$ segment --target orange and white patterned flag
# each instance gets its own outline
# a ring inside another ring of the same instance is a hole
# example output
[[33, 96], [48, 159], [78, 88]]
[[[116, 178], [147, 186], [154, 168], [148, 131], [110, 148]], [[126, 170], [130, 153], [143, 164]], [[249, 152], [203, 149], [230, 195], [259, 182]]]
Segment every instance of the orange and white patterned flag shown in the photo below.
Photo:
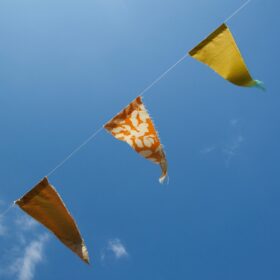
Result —
[[110, 132], [113, 136], [119, 140], [127, 142], [134, 150], [142, 156], [151, 161], [157, 164], [160, 164], [162, 170], [162, 174], [159, 180], [162, 184], [167, 175], [167, 163], [163, 147], [160, 141], [151, 119], [142, 101], [141, 97], [137, 97], [134, 101], [129, 104], [126, 108], [106, 124], [105, 124], [104, 128]]

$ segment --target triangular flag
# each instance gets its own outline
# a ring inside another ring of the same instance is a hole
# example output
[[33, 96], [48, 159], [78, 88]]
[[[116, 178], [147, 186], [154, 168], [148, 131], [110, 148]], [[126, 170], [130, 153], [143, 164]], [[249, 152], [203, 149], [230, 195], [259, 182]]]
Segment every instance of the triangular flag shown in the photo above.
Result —
[[167, 175], [167, 163], [164, 151], [159, 139], [157, 132], [149, 115], [143, 103], [142, 102], [141, 97], [137, 97], [134, 101], [129, 104], [124, 110], [117, 115], [104, 126], [105, 129], [110, 132], [113, 136], [119, 140], [126, 142], [138, 153], [142, 156], [151, 161], [157, 164], [160, 164], [162, 170], [162, 174], [159, 180], [162, 184]]
[[50, 185], [47, 178], [45, 178], [21, 198], [15, 202], [20, 208], [47, 228], [56, 235], [57, 238], [76, 254], [85, 262], [89, 263], [88, 251], [82, 238], [78, 228], [74, 220], [67, 209], [61, 198], [53, 186]]
[[250, 74], [244, 61], [237, 45], [232, 34], [226, 24], [222, 24], [220, 27], [211, 34], [197, 46], [189, 52], [190, 56], [207, 65], [211, 68], [217, 73], [225, 79], [236, 85], [240, 86], [251, 87], [255, 86], [259, 87], [263, 89], [263, 83], [257, 80], [253, 80]]

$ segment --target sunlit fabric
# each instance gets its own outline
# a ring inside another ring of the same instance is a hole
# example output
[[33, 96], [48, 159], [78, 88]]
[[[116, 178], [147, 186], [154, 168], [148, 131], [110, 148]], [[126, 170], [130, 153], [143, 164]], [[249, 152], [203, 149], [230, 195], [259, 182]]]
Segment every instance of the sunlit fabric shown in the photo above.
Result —
[[251, 87], [253, 86], [262, 87], [262, 83], [257, 80], [253, 80], [249, 72], [240, 52], [232, 34], [226, 24], [222, 24], [220, 27], [211, 34], [197, 46], [189, 52], [190, 56], [207, 65], [225, 79], [236, 85], [240, 86]]
[[120, 140], [127, 142], [134, 150], [147, 159], [157, 164], [160, 164], [162, 170], [162, 174], [160, 178], [160, 182], [163, 182], [167, 175], [167, 163], [164, 151], [152, 121], [143, 103], [142, 102], [141, 97], [137, 97], [134, 101], [130, 103], [127, 107], [104, 126], [114, 137]]
[[20, 208], [35, 219], [46, 227], [57, 236], [57, 238], [81, 258], [84, 262], [89, 263], [89, 259], [87, 249], [76, 224], [56, 190], [51, 186], [46, 178], [45, 178], [21, 198], [15, 202]]

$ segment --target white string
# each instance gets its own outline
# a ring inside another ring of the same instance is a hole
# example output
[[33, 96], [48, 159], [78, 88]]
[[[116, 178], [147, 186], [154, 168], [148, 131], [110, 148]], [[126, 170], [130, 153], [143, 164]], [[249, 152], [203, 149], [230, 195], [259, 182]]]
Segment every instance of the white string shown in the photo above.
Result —
[[3, 211], [0, 215], [0, 220], [7, 215], [7, 214], [11, 209], [12, 208], [16, 205], [15, 204], [14, 202], [10, 204], [7, 209]]
[[162, 74], [147, 87], [141, 92], [140, 92], [138, 96], [142, 96], [150, 89], [156, 84], [160, 81], [172, 70], [185, 59], [188, 55], [189, 54], [186, 54], [181, 58], [174, 64], [170, 67]]
[[[71, 158], [85, 146], [99, 134], [103, 128], [103, 125], [96, 131], [80, 145], [75, 149], [64, 159], [54, 168], [46, 175], [47, 177], [53, 174], [54, 174], [55, 171], [61, 167]], [[147, 92], [155, 85], [160, 81], [172, 70], [185, 59], [188, 55], [189, 54], [185, 54], [184, 56], [180, 58], [177, 62], [170, 67], [157, 78], [148, 86], [142, 91], [137, 95], [139, 96], [143, 96]], [[246, 6], [252, 1], [248, 0], [243, 4], [235, 11], [224, 21], [225, 23], [235, 16], [237, 14]]]
[[102, 126], [96, 131], [81, 144], [76, 148], [64, 159], [54, 168], [45, 176], [48, 177], [51, 175], [58, 169], [62, 166], [73, 156], [79, 151], [92, 140], [100, 133], [103, 128], [103, 126]]
[[[98, 128], [98, 129], [80, 145], [76, 148], [64, 159], [54, 168], [45, 176], [48, 177], [55, 173], [55, 171], [61, 167], [71, 158], [79, 151], [85, 146], [99, 134], [103, 128], [103, 124], [102, 126]], [[142, 96], [156, 84], [161, 80], [174, 68], [185, 59], [188, 55], [188, 53], [181, 58], [174, 64], [170, 67], [156, 79], [138, 95], [136, 96]]]
[[233, 13], [224, 21], [226, 23], [227, 22], [237, 14], [252, 1], [250, 0], [248, 0], [243, 4]]

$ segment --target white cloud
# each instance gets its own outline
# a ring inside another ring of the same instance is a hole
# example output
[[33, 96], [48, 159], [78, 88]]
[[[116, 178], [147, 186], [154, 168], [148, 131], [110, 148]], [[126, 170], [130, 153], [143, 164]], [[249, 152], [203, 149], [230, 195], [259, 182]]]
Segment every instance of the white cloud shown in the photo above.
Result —
[[114, 258], [118, 260], [119, 259], [124, 258], [129, 256], [127, 250], [121, 240], [117, 238], [113, 239], [111, 239], [108, 241], [107, 248], [101, 252], [101, 260], [103, 260], [107, 257], [109, 257], [113, 255]]
[[[5, 247], [3, 242], [1, 259], [0, 260], [1, 264], [0, 273], [0, 279], [5, 275], [7, 279], [26, 280], [32, 280], [35, 274], [36, 268], [43, 260], [44, 247], [48, 239], [48, 234], [40, 234], [36, 226], [37, 222], [27, 216], [27, 215], [19, 214], [8, 224], [6, 222], [4, 226], [2, 222], [4, 220], [0, 218], [0, 234], [5, 233], [5, 238], [10, 240]], [[9, 234], [6, 233], [7, 229], [9, 230]]]
[[232, 143], [231, 143], [224, 148], [223, 151], [224, 154], [226, 158], [226, 165], [229, 166], [230, 162], [235, 155], [237, 154], [237, 150], [239, 149], [241, 145], [244, 141], [244, 137], [242, 135], [238, 135], [237, 137], [233, 139]]
[[15, 224], [21, 229], [25, 231], [31, 230], [35, 228], [38, 224], [35, 220], [26, 215], [21, 215], [15, 220]]
[[230, 161], [231, 163], [232, 158], [236, 156], [238, 151], [240, 148], [240, 147], [244, 141], [245, 140], [243, 136], [242, 137], [241, 128], [240, 119], [238, 119], [234, 118], [236, 119], [231, 119], [230, 122], [232, 136], [229, 141], [222, 150], [223, 153], [225, 157], [226, 166], [229, 167]]
[[18, 257], [15, 263], [12, 268], [13, 272], [16, 276], [18, 280], [32, 280], [34, 276], [36, 267], [43, 259], [43, 254], [45, 243], [46, 243], [48, 239], [48, 235], [46, 234], [42, 234], [44, 235], [40, 235], [38, 239], [33, 240], [24, 248], [22, 256]]
[[112, 239], [114, 240], [110, 240], [108, 244], [108, 249], [112, 251], [117, 259], [128, 256], [128, 254], [125, 247], [121, 242], [119, 239]]
[[222, 154], [224, 158], [226, 167], [229, 167], [230, 163], [234, 157], [238, 154], [238, 151], [245, 140], [241, 132], [241, 123], [240, 119], [234, 118], [229, 121], [229, 134], [228, 140], [223, 143], [215, 145], [210, 145], [207, 147], [200, 150], [200, 154], [207, 155], [210, 153], [217, 152], [222, 153]]
[[[5, 236], [7, 233], [7, 227], [4, 223], [4, 218], [5, 214], [7, 211], [7, 209], [3, 211], [1, 208], [0, 213], [0, 236]], [[4, 201], [0, 199], [0, 207], [5, 206], [5, 202]]]
[[7, 232], [7, 228], [4, 224], [3, 220], [0, 215], [0, 236], [5, 236]]
[[230, 120], [231, 127], [232, 125], [233, 127], [237, 125], [240, 121], [239, 119], [234, 119]]
[[214, 146], [210, 146], [205, 148], [204, 148], [200, 150], [200, 153], [203, 154], [208, 154], [216, 150], [216, 147]]

